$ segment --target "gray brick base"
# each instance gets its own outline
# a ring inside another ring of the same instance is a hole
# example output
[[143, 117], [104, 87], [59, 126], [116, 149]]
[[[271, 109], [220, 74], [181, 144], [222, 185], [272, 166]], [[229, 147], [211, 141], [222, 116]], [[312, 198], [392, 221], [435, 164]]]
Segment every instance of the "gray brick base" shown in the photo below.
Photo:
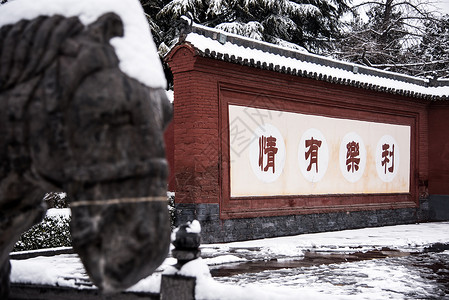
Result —
[[449, 221], [449, 195], [430, 195], [429, 204], [429, 219], [432, 221]]
[[386, 210], [364, 211], [298, 215], [266, 217], [221, 220], [219, 216], [219, 204], [176, 204], [177, 218], [177, 223], [179, 224], [196, 219], [200, 221], [202, 228], [202, 243], [214, 243], [256, 239], [319, 232], [380, 226], [414, 223], [420, 221], [427, 221], [428, 212], [413, 208]]

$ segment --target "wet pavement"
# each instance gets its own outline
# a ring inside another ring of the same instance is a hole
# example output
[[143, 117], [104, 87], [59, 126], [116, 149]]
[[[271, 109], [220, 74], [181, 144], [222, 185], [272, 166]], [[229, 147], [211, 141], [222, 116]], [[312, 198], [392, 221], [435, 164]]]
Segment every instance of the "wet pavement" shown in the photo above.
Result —
[[415, 253], [402, 252], [386, 248], [367, 252], [346, 254], [338, 253], [316, 253], [310, 252], [301, 259], [274, 259], [266, 261], [254, 261], [223, 265], [211, 268], [211, 272], [216, 281], [240, 286], [257, 285], [265, 287], [289, 287], [295, 289], [305, 289], [342, 296], [355, 296], [360, 299], [449, 299], [449, 256], [448, 245], [443, 245], [443, 249], [427, 249], [423, 252]]

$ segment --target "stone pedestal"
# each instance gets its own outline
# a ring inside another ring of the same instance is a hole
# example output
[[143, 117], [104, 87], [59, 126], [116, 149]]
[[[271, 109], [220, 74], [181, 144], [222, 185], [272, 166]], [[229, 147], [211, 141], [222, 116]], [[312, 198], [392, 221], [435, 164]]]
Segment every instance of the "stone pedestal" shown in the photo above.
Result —
[[195, 293], [196, 277], [190, 277], [178, 275], [162, 275], [161, 282], [161, 289], [160, 294], [161, 300], [195, 300]]

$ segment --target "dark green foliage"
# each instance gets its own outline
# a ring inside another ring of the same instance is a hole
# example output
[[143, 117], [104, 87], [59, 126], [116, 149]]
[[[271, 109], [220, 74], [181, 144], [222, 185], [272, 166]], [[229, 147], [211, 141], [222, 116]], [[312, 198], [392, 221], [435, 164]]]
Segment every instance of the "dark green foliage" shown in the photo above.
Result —
[[292, 1], [284, 0], [277, 1], [273, 0], [175, 0], [169, 1], [147, 0], [140, 0], [143, 6], [148, 18], [157, 45], [162, 53], [168, 49], [166, 45], [171, 45], [178, 34], [176, 25], [182, 15], [190, 17], [194, 22], [204, 25], [221, 29], [225, 31], [277, 44], [284, 45], [288, 44], [293, 47], [305, 48], [309, 51], [318, 53], [331, 47], [332, 39], [339, 35], [340, 29], [339, 17], [349, 9], [348, 0], [296, 0]]
[[44, 200], [46, 203], [48, 208], [67, 208], [68, 206], [66, 195], [66, 193], [60, 192], [49, 192], [44, 196]]
[[170, 223], [172, 231], [176, 226], [175, 227], [176, 222], [176, 218], [175, 199], [175, 193], [169, 192], [168, 194], [167, 192], [168, 204], [168, 209], [170, 217]]
[[33, 226], [26, 232], [22, 234], [20, 240], [16, 244], [13, 251], [22, 251], [67, 246], [71, 246], [71, 238], [69, 226], [70, 219], [63, 216], [51, 216], [53, 217], [46, 216], [42, 222]]

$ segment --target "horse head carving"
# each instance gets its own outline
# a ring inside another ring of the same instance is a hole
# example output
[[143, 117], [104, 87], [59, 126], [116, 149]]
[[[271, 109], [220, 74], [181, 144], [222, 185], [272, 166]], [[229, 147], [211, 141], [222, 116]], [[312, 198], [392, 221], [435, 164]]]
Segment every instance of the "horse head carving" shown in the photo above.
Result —
[[59, 15], [41, 16], [0, 27], [0, 264], [2, 268], [2, 290], [6, 285], [9, 269], [8, 255], [21, 233], [40, 220], [46, 210], [41, 200], [46, 192], [58, 190], [66, 191], [71, 202], [72, 218], [71, 226], [73, 246], [80, 257], [92, 281], [104, 292], [113, 292], [127, 288], [153, 272], [162, 262], [168, 253], [170, 228], [166, 199], [166, 180], [168, 171], [164, 147], [163, 130], [171, 118], [171, 106], [162, 87], [150, 87], [122, 71], [116, 50], [110, 43], [111, 38], [124, 36], [124, 25], [120, 16], [114, 13], [105, 13], [88, 25], [83, 24], [77, 16], [67, 17]]

